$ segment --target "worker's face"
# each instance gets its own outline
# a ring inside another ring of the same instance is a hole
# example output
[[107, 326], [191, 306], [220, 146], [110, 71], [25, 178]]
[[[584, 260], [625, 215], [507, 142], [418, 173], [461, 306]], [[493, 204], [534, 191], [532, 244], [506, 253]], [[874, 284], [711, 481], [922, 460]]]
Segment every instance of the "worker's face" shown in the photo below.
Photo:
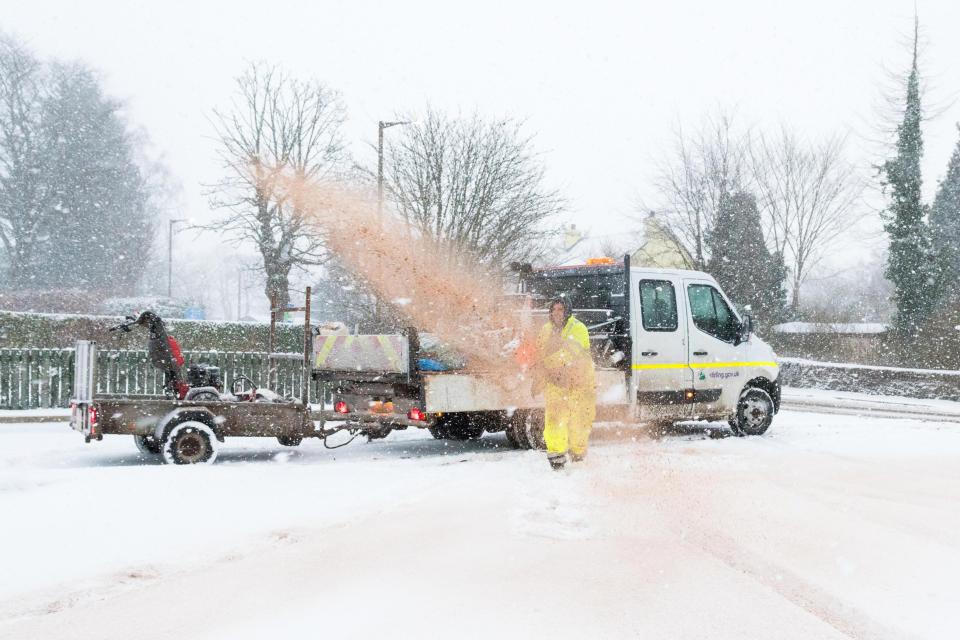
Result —
[[562, 328], [565, 318], [565, 310], [563, 304], [559, 303], [554, 303], [550, 309], [549, 316], [551, 321], [555, 327]]

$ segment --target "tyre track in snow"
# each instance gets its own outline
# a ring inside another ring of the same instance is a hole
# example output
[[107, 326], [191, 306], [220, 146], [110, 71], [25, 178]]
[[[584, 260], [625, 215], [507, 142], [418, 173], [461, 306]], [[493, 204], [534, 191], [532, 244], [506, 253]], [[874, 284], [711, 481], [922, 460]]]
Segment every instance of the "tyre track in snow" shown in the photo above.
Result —
[[[743, 575], [847, 637], [866, 640], [912, 640], [919, 637], [888, 626], [829, 592], [805, 579], [781, 563], [767, 559], [717, 528], [705, 523], [703, 517], [681, 517], [677, 514], [708, 514], [716, 494], [702, 489], [710, 486], [710, 478], [698, 472], [681, 477], [682, 471], [670, 470], [668, 482], [656, 482], [656, 491], [636, 491], [647, 479], [629, 473], [613, 481], [608, 477], [599, 477], [595, 488], [600, 495], [615, 496], [614, 503], [619, 503], [626, 499], [646, 499], [676, 538], [691, 550], [707, 555], [736, 573]], [[652, 457], [660, 463], [670, 462], [671, 453], [660, 452]], [[645, 471], [657, 470], [649, 466]]]

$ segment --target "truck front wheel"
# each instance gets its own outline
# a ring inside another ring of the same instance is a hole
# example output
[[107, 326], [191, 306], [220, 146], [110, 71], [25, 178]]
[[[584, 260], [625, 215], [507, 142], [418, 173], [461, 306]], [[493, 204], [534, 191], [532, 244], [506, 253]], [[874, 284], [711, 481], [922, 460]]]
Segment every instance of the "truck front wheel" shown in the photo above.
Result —
[[166, 436], [162, 445], [161, 450], [164, 461], [169, 464], [209, 464], [214, 462], [217, 456], [216, 436], [209, 426], [201, 422], [188, 420], [175, 425]]
[[757, 387], [747, 387], [741, 394], [737, 406], [736, 414], [729, 423], [734, 433], [739, 436], [750, 436], [761, 435], [766, 432], [772, 421], [775, 411], [773, 400], [767, 391]]

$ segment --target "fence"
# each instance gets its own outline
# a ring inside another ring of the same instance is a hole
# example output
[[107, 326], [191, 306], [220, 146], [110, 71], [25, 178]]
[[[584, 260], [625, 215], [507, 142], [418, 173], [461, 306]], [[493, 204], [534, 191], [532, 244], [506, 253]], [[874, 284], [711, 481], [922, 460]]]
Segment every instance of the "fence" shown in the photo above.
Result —
[[[0, 409], [64, 408], [69, 406], [73, 379], [74, 349], [0, 349]], [[303, 382], [302, 367], [302, 356], [297, 354], [276, 354], [273, 359], [273, 385], [263, 385], [267, 353], [200, 351], [183, 352], [187, 364], [201, 362], [220, 367], [225, 388], [229, 389], [236, 378], [242, 375], [251, 379], [258, 385], [268, 386], [281, 395], [299, 398]], [[162, 395], [163, 375], [149, 363], [146, 351], [122, 350], [98, 350], [96, 393], [112, 393]]]

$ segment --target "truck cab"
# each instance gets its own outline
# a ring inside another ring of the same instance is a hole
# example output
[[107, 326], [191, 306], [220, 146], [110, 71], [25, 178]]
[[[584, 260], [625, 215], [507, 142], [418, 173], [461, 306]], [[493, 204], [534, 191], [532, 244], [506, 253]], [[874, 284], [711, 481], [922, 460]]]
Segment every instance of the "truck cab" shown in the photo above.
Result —
[[622, 370], [629, 409], [635, 419], [660, 426], [684, 420], [727, 420], [738, 435], [759, 435], [767, 429], [780, 404], [779, 368], [772, 348], [752, 331], [752, 318], [740, 315], [714, 278], [701, 271], [632, 267], [627, 256], [621, 264], [605, 258], [580, 266], [529, 270], [522, 278], [524, 291], [543, 301], [559, 296], [569, 296], [577, 317], [590, 328], [592, 350], [598, 366]]

